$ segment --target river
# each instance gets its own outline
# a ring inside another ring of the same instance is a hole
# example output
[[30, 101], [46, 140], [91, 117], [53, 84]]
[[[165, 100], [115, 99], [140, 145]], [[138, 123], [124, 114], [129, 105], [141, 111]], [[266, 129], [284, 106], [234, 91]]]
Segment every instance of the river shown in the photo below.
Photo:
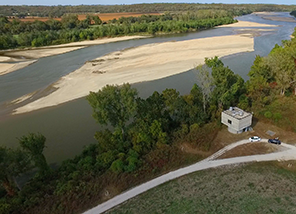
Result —
[[[42, 58], [35, 63], [27, 67], [0, 77], [0, 145], [15, 147], [18, 145], [18, 138], [30, 132], [41, 132], [47, 139], [46, 144], [45, 155], [49, 163], [59, 163], [67, 158], [71, 158], [80, 153], [83, 147], [96, 142], [93, 136], [96, 131], [102, 129], [91, 116], [92, 111], [85, 98], [78, 99], [58, 106], [39, 110], [29, 113], [18, 115], [8, 115], [5, 104], [10, 101], [26, 94], [37, 90], [42, 94], [47, 87], [63, 76], [81, 67], [85, 62], [106, 54], [115, 51], [151, 43], [171, 41], [179, 41], [192, 39], [234, 34], [233, 29], [227, 28], [217, 28], [193, 33], [173, 35], [126, 41], [93, 46], [60, 55]], [[246, 80], [249, 79], [247, 75], [256, 55], [266, 56], [274, 46], [276, 44], [281, 44], [281, 40], [289, 40], [295, 26], [295, 23], [272, 21], [263, 19], [258, 16], [252, 14], [236, 18], [242, 21], [251, 21], [266, 24], [281, 25], [275, 29], [278, 31], [264, 33], [260, 36], [255, 38], [254, 52], [244, 53], [224, 57], [222, 61], [236, 73], [240, 75]], [[196, 81], [196, 77], [194, 71], [190, 71], [158, 80], [133, 84], [133, 87], [137, 88], [141, 97], [146, 97], [150, 95], [155, 91], [161, 91], [167, 88], [175, 88], [183, 94], [188, 93], [193, 85]], [[280, 16], [288, 16], [288, 13], [279, 13]]]

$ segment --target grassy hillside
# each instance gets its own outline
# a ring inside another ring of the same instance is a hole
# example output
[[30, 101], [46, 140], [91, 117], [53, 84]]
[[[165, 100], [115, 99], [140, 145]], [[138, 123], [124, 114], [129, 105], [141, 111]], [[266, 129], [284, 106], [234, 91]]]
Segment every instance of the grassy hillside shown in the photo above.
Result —
[[296, 213], [296, 162], [287, 162], [283, 163], [271, 162], [269, 163], [260, 163], [236, 166], [228, 166], [199, 172], [186, 176], [180, 178], [149, 191], [139, 196], [108, 212], [109, 213], [200, 213], [244, 213], [248, 214], [253, 213]]

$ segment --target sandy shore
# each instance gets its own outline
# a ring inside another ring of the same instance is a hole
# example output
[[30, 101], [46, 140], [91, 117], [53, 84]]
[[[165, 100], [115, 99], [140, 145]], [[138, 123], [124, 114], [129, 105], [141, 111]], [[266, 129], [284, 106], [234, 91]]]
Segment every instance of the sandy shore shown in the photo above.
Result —
[[17, 56], [21, 57], [38, 59], [38, 58], [56, 55], [65, 53], [79, 49], [89, 46], [103, 44], [128, 40], [134, 39], [147, 38], [144, 36], [122, 36], [124, 37], [106, 38], [94, 40], [90, 40], [78, 42], [74, 42], [65, 44], [48, 46], [44, 47], [36, 48], [21, 50], [15, 50], [5, 51], [4, 55], [11, 56]]
[[252, 22], [246, 21], [239, 21], [239, 22], [227, 25], [224, 25], [218, 26], [215, 28], [228, 27], [235, 27], [239, 28], [244, 27], [278, 27], [278, 25], [274, 25], [264, 24]]
[[293, 16], [287, 17], [279, 17], [277, 13], [269, 12], [257, 12], [253, 13], [257, 15], [258, 16], [259, 16], [264, 19], [269, 20], [275, 21], [290, 22], [295, 22], [296, 24], [296, 20]]
[[11, 60], [11, 57], [1, 56], [0, 57], [0, 62], [6, 62]]
[[69, 47], [51, 48], [53, 47], [44, 48], [19, 51], [9, 52], [9, 56], [14, 57], [21, 57], [33, 59], [37, 59], [39, 58], [51, 56], [65, 53], [80, 49], [85, 47], [87, 46], [78, 46], [74, 47]]
[[82, 41], [80, 42], [76, 42], [64, 44], [52, 46], [48, 46], [52, 48], [61, 47], [78, 46], [87, 46], [103, 44], [107, 43], [123, 41], [135, 39], [141, 39], [151, 37], [149, 36], [140, 36], [134, 35], [136, 36], [126, 36], [110, 38], [106, 38], [93, 40]]
[[146, 45], [131, 49], [115, 52], [87, 63], [79, 69], [61, 78], [54, 86], [57, 90], [45, 97], [39, 99], [22, 107], [17, 109], [15, 113], [22, 113], [31, 111], [42, 108], [57, 105], [75, 99], [88, 95], [90, 91], [97, 91], [107, 84], [122, 84], [126, 82], [133, 83], [144, 81], [148, 81], [163, 78], [189, 70], [193, 68], [199, 64], [204, 62], [204, 57], [225, 56], [242, 52], [253, 51], [254, 39], [249, 35], [232, 35], [230, 36], [223, 36], [190, 40], [184, 41], [160, 43]]
[[26, 61], [12, 64], [13, 63], [0, 63], [0, 76], [17, 70], [25, 67], [37, 61], [38, 60], [28, 60], [30, 61]]
[[[107, 43], [116, 42], [134, 39], [147, 38], [144, 36], [124, 36], [122, 37], [110, 38], [106, 38], [88, 41], [76, 42], [66, 44], [50, 46], [43, 47], [23, 50], [17, 50], [1, 51], [7, 56], [0, 56], [0, 62], [4, 62], [19, 61], [24, 60], [21, 58], [38, 59], [44, 57], [46, 57], [65, 53], [83, 48], [87, 47], [87, 46], [103, 44]], [[9, 73], [27, 66], [36, 61], [30, 61], [15, 63], [14, 65], [7, 63], [0, 63], [0, 75], [3, 75]]]

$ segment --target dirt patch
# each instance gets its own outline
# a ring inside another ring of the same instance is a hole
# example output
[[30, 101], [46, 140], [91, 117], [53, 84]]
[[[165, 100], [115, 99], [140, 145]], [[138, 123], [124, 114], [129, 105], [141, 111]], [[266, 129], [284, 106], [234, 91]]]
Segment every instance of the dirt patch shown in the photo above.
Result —
[[199, 149], [195, 148], [191, 145], [188, 143], [182, 143], [180, 146], [180, 150], [185, 153], [194, 154], [195, 154], [199, 155], [204, 156], [206, 157], [211, 155], [211, 152], [208, 152], [202, 151]]
[[279, 148], [279, 146], [267, 143], [259, 142], [255, 143], [250, 143], [238, 146], [229, 151], [228, 151], [216, 159], [234, 158], [233, 157], [247, 156], [251, 155], [266, 154], [271, 153], [277, 151]]
[[106, 186], [108, 187], [104, 188], [101, 194], [102, 199], [105, 200], [110, 200], [108, 199], [112, 198], [120, 193], [120, 191], [113, 185], [109, 185], [111, 186]]
[[213, 142], [212, 147], [213, 152], [215, 152], [223, 148], [228, 145], [241, 140], [247, 139], [252, 136], [254, 135], [254, 131], [246, 132], [239, 134], [233, 134], [228, 131], [226, 126], [222, 126], [224, 127], [218, 133], [216, 137]]
[[[161, 13], [137, 13], [128, 12], [124, 13], [108, 13], [92, 14], [93, 15], [98, 15], [102, 21], [107, 21], [111, 20], [115, 18], [116, 19], [123, 17], [131, 17], [129, 16], [138, 17], [144, 15], [161, 15]], [[83, 14], [79, 15], [78, 14], [78, 18], [83, 20], [84, 19], [86, 18], [86, 15], [81, 15]]]
[[[83, 20], [86, 19], [86, 15], [99, 16], [102, 21], [107, 21], [120, 18], [123, 17], [131, 17], [129, 16], [138, 17], [144, 15], [161, 15], [161, 13], [138, 13], [126, 12], [124, 13], [109, 13], [91, 14], [78, 14], [78, 18], [79, 20]], [[29, 17], [19, 19], [20, 21], [27, 22], [33, 22], [37, 20], [45, 22], [46, 21], [50, 19], [49, 17], [45, 17], [27, 16]], [[52, 18], [55, 20], [61, 21], [61, 18]], [[11, 21], [16, 18], [10, 18], [9, 21]]]

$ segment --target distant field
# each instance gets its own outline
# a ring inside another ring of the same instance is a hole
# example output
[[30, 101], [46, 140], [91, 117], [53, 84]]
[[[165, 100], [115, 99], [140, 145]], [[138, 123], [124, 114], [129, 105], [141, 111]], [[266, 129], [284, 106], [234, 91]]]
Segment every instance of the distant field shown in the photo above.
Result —
[[[89, 15], [95, 15], [99, 16], [102, 21], [107, 21], [111, 20], [115, 18], [117, 19], [121, 17], [131, 17], [129, 16], [137, 17], [143, 15], [162, 15], [159, 13], [129, 13], [125, 12], [127, 13], [108, 13], [92, 14]], [[39, 17], [29, 16], [27, 17], [19, 20], [27, 22], [29, 21], [32, 22], [36, 20], [42, 21], [46, 21], [50, 19], [49, 17]], [[88, 14], [78, 14], [78, 19], [80, 20], [84, 20]], [[53, 18], [56, 20], [61, 20], [61, 18]], [[8, 19], [11, 21], [14, 19]]]
[[248, 214], [269, 213], [296, 214], [296, 161], [290, 162], [282, 162], [256, 163], [237, 166], [228, 166], [197, 172], [177, 179], [150, 190], [134, 198], [107, 212], [108, 214], [144, 213], [148, 214], [156, 213], [160, 214], [197, 213], [219, 214], [230, 213]]

